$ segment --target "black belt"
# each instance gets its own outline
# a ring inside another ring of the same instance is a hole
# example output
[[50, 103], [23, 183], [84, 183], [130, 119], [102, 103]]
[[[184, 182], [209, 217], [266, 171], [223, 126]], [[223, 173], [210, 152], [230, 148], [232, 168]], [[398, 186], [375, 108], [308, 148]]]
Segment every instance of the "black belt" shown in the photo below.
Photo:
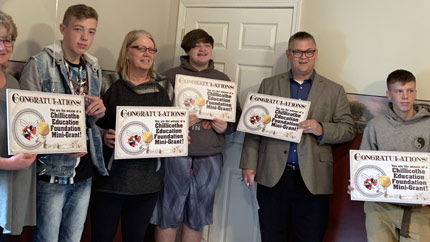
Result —
[[44, 175], [40, 175], [36, 177], [38, 178], [36, 179], [43, 181], [55, 184], [74, 184], [74, 178], [72, 177], [62, 177], [58, 176]]
[[286, 170], [289, 171], [299, 171], [299, 166], [298, 164], [290, 163], [286, 163]]
[[404, 210], [402, 218], [401, 226], [400, 230], [400, 234], [402, 237], [409, 238], [409, 226], [411, 221], [412, 207], [410, 206], [401, 206], [403, 209]]

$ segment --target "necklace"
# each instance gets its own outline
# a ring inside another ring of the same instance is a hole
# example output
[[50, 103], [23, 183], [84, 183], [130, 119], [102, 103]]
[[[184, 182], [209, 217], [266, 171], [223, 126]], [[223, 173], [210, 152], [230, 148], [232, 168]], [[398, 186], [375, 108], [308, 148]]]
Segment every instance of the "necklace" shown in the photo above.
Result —
[[85, 58], [82, 56], [81, 55], [82, 62], [85, 69], [85, 78], [83, 81], [81, 75], [82, 69], [82, 65], [80, 65], [79, 70], [77, 74], [76, 83], [75, 83], [70, 72], [70, 68], [68, 63], [64, 59], [64, 64], [65, 64], [68, 76], [69, 82], [72, 84], [74, 93], [77, 95], [81, 95], [85, 94], [86, 91], [88, 86], [88, 81], [87, 83], [88, 77], [88, 73]]

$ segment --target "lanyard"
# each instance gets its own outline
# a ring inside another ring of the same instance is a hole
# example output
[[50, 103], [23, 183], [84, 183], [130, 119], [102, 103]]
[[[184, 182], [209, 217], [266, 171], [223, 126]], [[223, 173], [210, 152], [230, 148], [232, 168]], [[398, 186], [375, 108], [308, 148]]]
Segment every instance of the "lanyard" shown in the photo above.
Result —
[[83, 81], [81, 78], [82, 66], [79, 67], [79, 70], [77, 74], [77, 77], [76, 84], [72, 77], [69, 69], [70, 69], [69, 65], [64, 59], [64, 64], [65, 64], [68, 76], [69, 82], [72, 84], [74, 92], [77, 95], [81, 95], [85, 94], [86, 91], [88, 86], [88, 73], [85, 59], [82, 55], [81, 57], [84, 65], [85, 71], [85, 78]]

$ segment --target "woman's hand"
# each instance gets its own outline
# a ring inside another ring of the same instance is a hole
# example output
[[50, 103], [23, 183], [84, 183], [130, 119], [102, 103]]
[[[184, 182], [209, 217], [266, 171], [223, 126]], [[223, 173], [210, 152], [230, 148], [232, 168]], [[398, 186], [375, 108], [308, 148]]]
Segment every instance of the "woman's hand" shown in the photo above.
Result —
[[112, 149], [114, 148], [115, 144], [115, 130], [111, 129], [109, 129], [104, 133], [103, 140], [104, 142], [106, 146], [107, 146]]
[[31, 165], [35, 160], [37, 156], [37, 154], [33, 154], [21, 153], [15, 155], [8, 158], [0, 158], [0, 169], [9, 170], [18, 170], [25, 169], [31, 166]]

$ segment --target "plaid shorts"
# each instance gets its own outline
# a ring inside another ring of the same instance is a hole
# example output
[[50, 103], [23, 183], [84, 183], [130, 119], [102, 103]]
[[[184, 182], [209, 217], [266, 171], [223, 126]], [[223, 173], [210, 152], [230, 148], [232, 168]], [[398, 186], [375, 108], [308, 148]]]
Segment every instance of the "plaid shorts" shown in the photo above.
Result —
[[166, 170], [163, 187], [162, 189], [151, 219], [151, 223], [157, 225], [162, 228], [176, 228], [181, 221], [192, 229], [198, 231], [202, 231], [204, 226], [212, 223], [212, 214], [215, 192], [220, 178], [222, 167], [222, 153], [210, 156], [192, 157], [180, 157], [166, 158]]

